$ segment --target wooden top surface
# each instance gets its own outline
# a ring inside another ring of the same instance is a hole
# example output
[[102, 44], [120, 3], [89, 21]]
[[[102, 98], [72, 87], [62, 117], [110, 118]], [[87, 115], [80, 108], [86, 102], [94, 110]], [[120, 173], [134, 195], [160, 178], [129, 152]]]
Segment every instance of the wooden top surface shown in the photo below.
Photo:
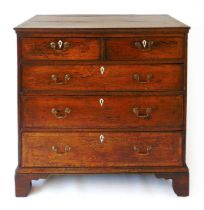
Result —
[[168, 15], [37, 15], [23, 23], [19, 25], [15, 28], [16, 30], [21, 29], [44, 29], [42, 28], [49, 29], [112, 29], [127, 29], [125, 28], [134, 29], [138, 29], [161, 28], [189, 28], [188, 26], [177, 20]]

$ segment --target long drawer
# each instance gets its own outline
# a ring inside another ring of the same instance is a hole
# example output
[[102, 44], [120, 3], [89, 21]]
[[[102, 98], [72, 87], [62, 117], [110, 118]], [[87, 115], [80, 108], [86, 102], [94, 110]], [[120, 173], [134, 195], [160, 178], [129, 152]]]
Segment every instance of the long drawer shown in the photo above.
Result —
[[110, 129], [115, 128], [129, 128], [153, 130], [169, 130], [182, 129], [183, 123], [183, 97], [179, 95], [175, 96], [152, 96], [144, 95], [130, 96], [118, 95], [116, 96], [38, 96], [22, 96], [22, 116], [23, 128], [106, 128]]
[[22, 52], [21, 52], [23, 60], [98, 60], [100, 57], [100, 40], [96, 38], [23, 38], [22, 41]]
[[106, 55], [108, 60], [148, 60], [169, 59], [182, 59], [184, 56], [184, 42], [183, 38], [179, 37], [162, 37], [140, 36], [142, 37], [128, 38], [107, 38], [106, 41]]
[[183, 66], [175, 64], [167, 65], [169, 64], [145, 65], [72, 65], [58, 65], [23, 65], [22, 82], [22, 88], [25, 93], [36, 91], [84, 91], [174, 91], [183, 89]]
[[163, 132], [159, 133], [155, 132], [106, 132], [102, 133], [96, 132], [81, 132], [77, 133], [73, 132], [62, 133], [54, 132], [51, 133], [47, 132], [32, 132], [30, 133], [22, 133], [22, 166], [25, 167], [97, 167], [115, 166], [113, 167], [122, 166], [182, 166], [182, 134], [178, 132], [171, 133], [169, 132]]

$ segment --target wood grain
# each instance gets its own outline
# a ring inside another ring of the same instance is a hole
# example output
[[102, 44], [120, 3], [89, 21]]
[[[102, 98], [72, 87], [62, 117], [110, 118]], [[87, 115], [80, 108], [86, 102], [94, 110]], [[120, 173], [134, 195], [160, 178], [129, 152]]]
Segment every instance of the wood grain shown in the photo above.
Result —
[[[170, 59], [183, 58], [183, 52], [184, 42], [182, 38], [174, 37], [161, 37], [141, 36], [143, 37], [129, 38], [107, 38], [106, 41], [106, 52], [107, 60], [140, 60], [157, 59], [155, 60], [162, 59], [166, 59], [166, 58]], [[152, 45], [151, 49], [142, 49], [138, 48], [135, 46], [135, 42], [141, 42], [144, 40], [149, 41], [153, 41], [153, 45]]]
[[103, 28], [101, 29], [123, 28], [127, 29], [132, 28], [142, 28], [143, 30], [146, 28], [150, 28], [154, 29], [159, 28], [177, 28], [178, 31], [181, 28], [190, 28], [188, 26], [168, 15], [37, 15], [20, 25], [15, 28], [18, 32], [21, 28], [22, 29], [34, 28], [36, 30], [39, 28], [44, 29], [48, 28], [53, 29], [72, 29], [79, 28], [77, 29], [88, 28], [94, 29]]
[[156, 173], [156, 176], [157, 178], [172, 179], [172, 186], [175, 193], [179, 196], [188, 196], [189, 194], [189, 173], [187, 170], [186, 172], [168, 173]]
[[[98, 39], [94, 38], [64, 38], [58, 37], [60, 38], [23, 38], [22, 41], [22, 59], [29, 60], [36, 60], [34, 59], [41, 60], [98, 60], [100, 57], [100, 42]], [[59, 39], [60, 40], [64, 42], [67, 42], [71, 45], [65, 49], [59, 50], [58, 50], [51, 48], [50, 43], [53, 42], [58, 43]]]
[[[42, 94], [44, 90], [45, 91], [117, 91], [168, 91], [183, 90], [183, 66], [175, 64], [169, 65], [165, 64], [149, 65], [111, 65], [107, 64], [95, 65], [55, 65], [23, 65], [22, 72], [22, 91], [26, 93], [32, 93], [37, 92]], [[56, 75], [57, 79], [57, 83], [52, 79], [52, 75]], [[139, 80], [134, 79], [135, 74], [139, 75]], [[104, 72], [101, 75], [100, 67], [104, 68]], [[70, 78], [68, 81], [64, 79], [67, 74]], [[148, 82], [147, 77], [151, 74], [152, 76]]]
[[16, 173], [19, 174], [30, 174], [28, 173], [37, 174], [41, 173], [46, 174], [55, 174], [59, 175], [64, 174], [76, 174], [74, 175], [83, 174], [110, 174], [133, 173], [177, 173], [188, 172], [188, 168], [185, 164], [181, 166], [154, 166], [156, 167], [150, 166], [145, 166], [119, 167], [19, 167], [16, 169]]
[[[22, 98], [22, 111], [23, 127], [26, 128], [96, 128], [106, 128], [110, 129], [115, 128], [131, 128], [149, 130], [175, 130], [182, 129], [183, 115], [183, 100], [182, 96], [100, 96], [70, 96], [66, 97], [54, 96], [26, 96]], [[71, 113], [66, 116], [68, 117], [61, 119], [56, 118], [54, 114], [51, 112], [52, 108], [59, 110], [59, 115], [65, 116], [65, 108], [71, 108]], [[151, 108], [152, 110], [149, 118], [140, 118], [132, 111], [135, 107], [139, 108], [140, 115], [146, 115], [146, 109]], [[102, 107], [99, 101], [102, 98], [104, 102]]]
[[[107, 132], [103, 133], [104, 139], [103, 143], [100, 140], [101, 133], [91, 133], [87, 132], [77, 133], [55, 133], [22, 133], [22, 167], [46, 167], [50, 166], [55, 167], [94, 167], [140, 166], [181, 166], [182, 164], [181, 160], [182, 146], [182, 137], [181, 133], [137, 133]], [[133, 150], [134, 145], [141, 149], [138, 152]], [[65, 147], [67, 146], [71, 147], [70, 151], [65, 152]], [[56, 152], [51, 150], [53, 146], [59, 150]], [[148, 154], [147, 149], [150, 145], [152, 148]]]
[[[27, 196], [31, 189], [31, 181], [41, 178], [46, 178], [51, 175], [71, 174], [128, 173], [156, 173], [157, 177], [161, 177], [173, 180], [173, 189], [178, 196], [189, 196], [189, 175], [185, 160], [186, 131], [187, 65], [187, 34], [190, 27], [167, 15], [48, 15], [44, 16], [40, 15], [32, 18], [15, 28], [17, 33], [18, 53], [18, 131], [19, 135], [18, 148], [18, 165], [15, 176], [16, 190], [16, 197]], [[59, 48], [51, 46], [52, 41], [56, 44], [59, 40], [70, 43]], [[70, 76], [66, 84], [55, 84], [63, 83], [66, 73]], [[140, 46], [143, 40], [148, 42], [148, 47]], [[102, 65], [105, 69], [103, 76], [99, 70]], [[102, 107], [99, 102], [102, 97], [105, 100]], [[56, 80], [51, 79], [52, 74], [56, 75]], [[100, 134], [105, 137], [101, 143]]]

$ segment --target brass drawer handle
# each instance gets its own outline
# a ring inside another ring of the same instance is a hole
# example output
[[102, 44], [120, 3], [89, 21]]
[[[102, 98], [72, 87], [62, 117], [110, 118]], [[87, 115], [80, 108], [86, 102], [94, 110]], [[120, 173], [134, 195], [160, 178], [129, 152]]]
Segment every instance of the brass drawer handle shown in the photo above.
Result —
[[69, 113], [70, 114], [71, 113], [71, 109], [67, 107], [66, 107], [64, 111], [64, 114], [61, 114], [61, 111], [55, 108], [53, 108], [52, 107], [51, 112], [55, 117], [59, 119], [63, 119], [67, 117]]
[[146, 76], [146, 80], [141, 80], [141, 78], [139, 74], [137, 73], [136, 72], [133, 76], [133, 79], [136, 80], [137, 83], [143, 84], [150, 83], [153, 76], [151, 73], [147, 74]]
[[52, 73], [51, 78], [55, 83], [55, 84], [60, 85], [68, 84], [67, 83], [71, 78], [72, 77], [68, 74], [67, 73], [64, 77], [64, 81], [60, 81], [58, 76], [54, 74], [53, 75]]
[[68, 42], [64, 42], [61, 40], [60, 39], [57, 43], [55, 42], [51, 42], [50, 45], [51, 48], [57, 50], [63, 50], [71, 46], [72, 45]]
[[57, 146], [53, 146], [51, 147], [52, 151], [59, 154], [63, 154], [69, 152], [71, 149], [72, 148], [68, 145], [67, 144], [64, 148], [64, 151], [60, 151], [58, 147]]
[[149, 155], [150, 155], [151, 149], [152, 151], [152, 146], [147, 146], [146, 151], [144, 152], [142, 152], [140, 148], [137, 146], [133, 146], [133, 150], [139, 154], [140, 155], [144, 155], [142, 156]]
[[133, 110], [133, 114], [134, 112], [137, 117], [138, 118], [145, 119], [149, 119], [151, 116], [152, 112], [152, 108], [148, 107], [149, 108], [144, 108], [134, 107]]
[[138, 41], [134, 42], [134, 46], [139, 49], [147, 50], [151, 50], [154, 43], [154, 41], [153, 41], [141, 40], [143, 41]]

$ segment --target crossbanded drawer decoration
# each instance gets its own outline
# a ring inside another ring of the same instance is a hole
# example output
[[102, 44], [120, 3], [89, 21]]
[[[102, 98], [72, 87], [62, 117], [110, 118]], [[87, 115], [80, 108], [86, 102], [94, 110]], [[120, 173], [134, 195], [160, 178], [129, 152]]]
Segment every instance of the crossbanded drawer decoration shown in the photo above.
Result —
[[67, 96], [26, 96], [22, 98], [22, 111], [23, 127], [28, 128], [96, 128], [128, 128], [158, 130], [173, 130], [182, 129], [183, 113], [182, 106], [183, 108], [183, 101], [181, 96]]
[[26, 60], [36, 60], [34, 59], [43, 60], [94, 60], [98, 60], [100, 55], [100, 43], [98, 39], [92, 38], [63, 38], [59, 37], [59, 38], [52, 39], [54, 38], [24, 38], [22, 41], [22, 58]]
[[74, 16], [61, 15], [57, 16], [36, 16], [15, 28], [18, 38], [18, 98], [19, 158], [15, 176], [16, 184], [16, 196], [27, 196], [30, 191], [32, 180], [59, 174], [114, 173], [154, 173], [157, 177], [172, 179], [174, 192], [180, 196], [187, 196], [189, 192], [189, 180], [188, 169], [185, 162], [186, 129], [187, 37], [189, 27], [167, 15], [153, 15], [144, 16], [128, 15], [120, 16], [116, 15]]
[[24, 92], [30, 92], [34, 93], [38, 91], [83, 91], [154, 91], [179, 91], [183, 90], [183, 66], [178, 64], [173, 64], [137, 65], [120, 65], [122, 64], [114, 65], [84, 65], [86, 64], [78, 65], [61, 65], [23, 65], [22, 70], [22, 88]]
[[107, 58], [111, 60], [138, 60], [163, 59], [182, 58], [183, 56], [183, 40], [182, 38], [174, 37], [147, 37], [147, 39], [144, 35], [144, 37], [130, 38], [111, 38], [106, 41], [107, 51]]
[[130, 132], [129, 133], [125, 132], [101, 132], [103, 133], [95, 132], [91, 133], [83, 132], [75, 133], [71, 132], [67, 133], [46, 133], [33, 132], [35, 133], [23, 133], [22, 140], [22, 144], [23, 166], [28, 167], [48, 167], [52, 166], [59, 167], [83, 167], [96, 167], [106, 166], [110, 167], [119, 166], [163, 166], [167, 165], [177, 166], [181, 165], [182, 143], [182, 137], [181, 133], [164, 133], [140, 132], [136, 133]]

